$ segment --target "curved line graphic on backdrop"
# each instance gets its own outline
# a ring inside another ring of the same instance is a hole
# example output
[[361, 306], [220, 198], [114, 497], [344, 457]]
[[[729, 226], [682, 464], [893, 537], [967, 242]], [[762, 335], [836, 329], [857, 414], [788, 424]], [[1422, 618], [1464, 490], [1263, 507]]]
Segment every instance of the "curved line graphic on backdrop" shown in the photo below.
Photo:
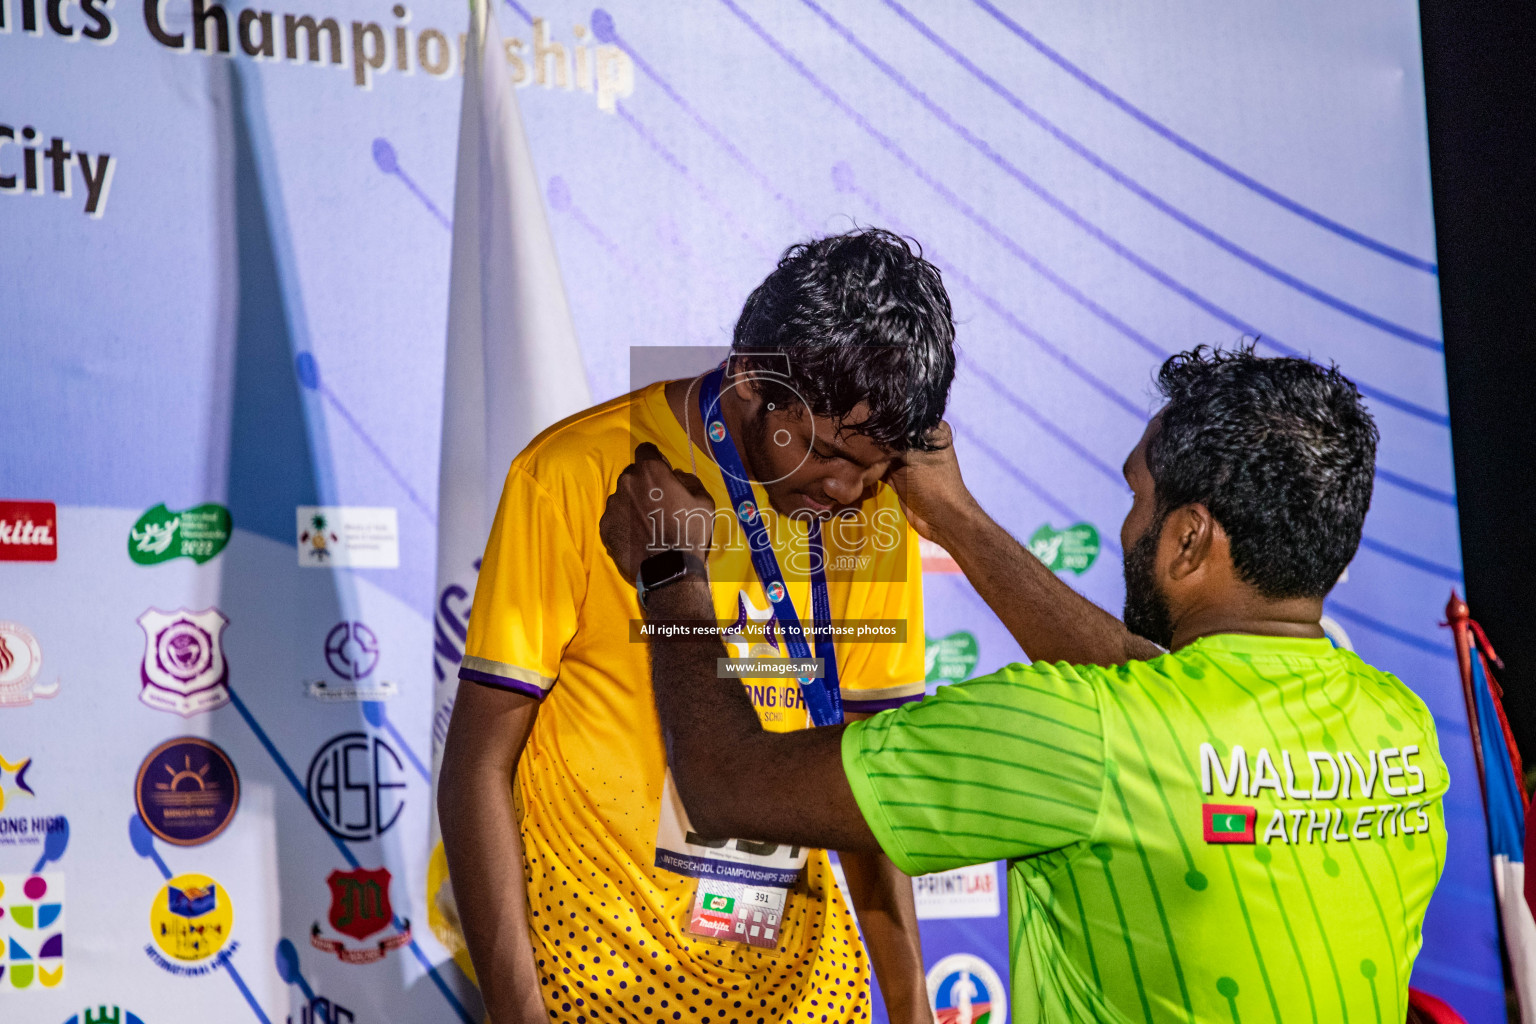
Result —
[[1437, 265], [1350, 228], [1261, 183], [1158, 121], [1088, 74], [1003, 13], [987, 0], [972, 0], [976, 5], [992, 17], [1011, 33], [1094, 92], [1135, 120], [1172, 144], [1233, 181], [1294, 214], [1347, 240], [1408, 266], [1435, 275], [1439, 274]]
[[[301, 803], [307, 805], [308, 800], [306, 788], [283, 757], [267, 733], [258, 722], [236, 690], [232, 686], [229, 691], [232, 704], [283, 775], [294, 789]], [[474, 1024], [474, 1019], [442, 977], [437, 967], [421, 948], [413, 936], [406, 944], [425, 970], [448, 1004], [465, 1024]], [[338, 837], [326, 832], [345, 862], [355, 869], [360, 868], [360, 863], [345, 842]], [[405, 923], [397, 913], [391, 920], [397, 932], [405, 932]]]
[[[1053, 285], [1130, 340], [1160, 358], [1167, 358], [1167, 352], [1061, 277], [979, 213], [914, 160], [909, 154], [871, 123], [732, 0], [718, 0], [750, 30], [894, 158], [1013, 255], [1049, 281]], [[1223, 323], [1241, 333], [1259, 336], [1262, 345], [1284, 354], [1306, 359], [1305, 354], [1162, 275], [1163, 283]], [[1364, 395], [1429, 423], [1448, 428], [1449, 416], [1357, 380], [1357, 386]], [[1154, 277], [1163, 273], [1141, 260], [1141, 267]], [[1123, 257], [1133, 262], [1141, 258], [1119, 246]], [[1112, 248], [1119, 244], [1106, 236], [1100, 239]]]
[[[1234, 257], [1305, 296], [1400, 339], [1442, 353], [1442, 341], [1372, 313], [1299, 278], [1222, 235], [1141, 184], [1027, 104], [982, 69], [894, 0], [881, 0], [889, 9], [1022, 115], [1061, 144], [1145, 202]], [[932, 102], [868, 47], [850, 30], [838, 23], [812, 0], [801, 1], [883, 72], [927, 107]], [[965, 137], [971, 134], [934, 103], [929, 109]], [[984, 147], [988, 144], [973, 136], [972, 146]], [[1052, 195], [1040, 185], [1037, 193], [1044, 198]], [[1053, 195], [1047, 202], [1057, 202]]]
[[[635, 62], [636, 66], [706, 134], [751, 176], [768, 194], [787, 205], [800, 224], [813, 232], [818, 229], [805, 212], [781, 190], [715, 125], [702, 115], [617, 31], [611, 15], [601, 7], [593, 10], [590, 23], [598, 41], [619, 46]], [[977, 285], [954, 264], [946, 264], [931, 247], [924, 250], [944, 273], [951, 275], [1018, 334], [1031, 341], [1074, 374], [1134, 417], [1143, 417], [1147, 412], [1077, 362]], [[855, 184], [851, 167], [843, 160], [832, 165], [833, 186], [840, 192], [849, 192], [861, 198], [877, 217], [906, 234], [898, 219], [887, 213], [873, 196]], [[1454, 507], [1455, 495], [1380, 468], [1376, 473], [1382, 480], [1418, 495]], [[620, 110], [653, 148], [660, 145], [621, 104]], [[523, 19], [531, 22], [531, 15], [514, 0], [505, 1]], [[683, 165], [673, 163], [697, 188], [701, 187]], [[668, 154], [658, 148], [665, 160]]]
[[[636, 64], [674, 100], [707, 135], [730, 153], [766, 191], [799, 211], [736, 146], [700, 114], [619, 36], [609, 13], [597, 8], [592, 15], [593, 30], [599, 41], [620, 45]], [[1106, 478], [1119, 485], [1121, 475], [996, 378], [959, 353], [960, 359], [1003, 399]], [[1005, 321], [1123, 408], [1140, 414], [1133, 404], [1073, 362], [960, 273], [961, 281]], [[957, 432], [962, 430], [1021, 484], [1050, 507], [1062, 513], [1082, 518], [1007, 458], [957, 423]], [[1367, 537], [1362, 539], [1362, 546], [1396, 562], [1449, 579], [1461, 580], [1460, 572]], [[1454, 505], [1454, 497], [1389, 472], [1377, 471], [1381, 478], [1414, 493]], [[880, 207], [854, 183], [851, 169], [841, 162], [833, 166], [834, 188], [859, 195], [877, 211]], [[634, 128], [677, 170], [702, 190], [691, 171], [668, 153], [633, 116], [621, 110]], [[825, 94], [832, 92], [766, 35], [763, 40], [793, 64]], [[863, 125], [868, 123], [832, 93], [832, 100]], [[505, 0], [521, 17], [531, 22], [531, 15], [514, 0]], [[1289, 355], [1302, 354], [1264, 337], [1263, 342]], [[558, 177], [550, 182], [552, 191], [558, 190]], [[1111, 542], [1105, 545], [1118, 552], [1118, 548]], [[1361, 391], [1370, 394], [1372, 390], [1362, 386]]]

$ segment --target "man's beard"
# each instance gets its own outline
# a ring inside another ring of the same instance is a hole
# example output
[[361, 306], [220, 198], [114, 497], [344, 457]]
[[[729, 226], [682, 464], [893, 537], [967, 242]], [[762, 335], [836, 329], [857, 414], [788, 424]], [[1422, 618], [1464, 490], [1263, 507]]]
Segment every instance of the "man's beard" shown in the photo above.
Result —
[[1130, 631], [1166, 649], [1172, 647], [1173, 627], [1167, 602], [1155, 581], [1154, 568], [1163, 519], [1159, 515], [1126, 554], [1123, 563], [1125, 590], [1124, 623]]

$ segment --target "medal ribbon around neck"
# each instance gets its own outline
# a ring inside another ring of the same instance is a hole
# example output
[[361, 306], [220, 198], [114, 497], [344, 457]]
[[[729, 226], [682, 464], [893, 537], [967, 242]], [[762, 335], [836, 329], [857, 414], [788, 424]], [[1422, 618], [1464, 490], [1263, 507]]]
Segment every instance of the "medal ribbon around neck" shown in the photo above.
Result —
[[[699, 395], [700, 411], [711, 451], [721, 471], [732, 507], [746, 534], [752, 562], [771, 604], [773, 616], [781, 623], [791, 658], [811, 658], [811, 652], [780, 569], [767, 529], [756, 507], [749, 477], [719, 408], [724, 371], [724, 366], [704, 376]], [[843, 716], [834, 642], [830, 635], [816, 634], [815, 657], [823, 660], [824, 676], [817, 678], [799, 677], [802, 698], [816, 727], [842, 723]], [[807, 529], [811, 558], [812, 627], [819, 621], [830, 625], [831, 616], [820, 522], [812, 518]]]

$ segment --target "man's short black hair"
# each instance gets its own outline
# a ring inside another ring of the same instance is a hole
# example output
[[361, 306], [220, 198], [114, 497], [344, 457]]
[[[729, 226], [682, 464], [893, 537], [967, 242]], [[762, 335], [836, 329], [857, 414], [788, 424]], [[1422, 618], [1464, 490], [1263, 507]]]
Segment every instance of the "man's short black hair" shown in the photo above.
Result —
[[764, 362], [764, 368], [788, 366], [789, 379], [784, 384], [769, 375], [755, 377], [758, 392], [790, 409], [808, 405], [815, 415], [844, 420], [860, 402], [868, 402], [870, 415], [857, 425], [857, 431], [884, 447], [899, 451], [929, 448], [926, 435], [940, 423], [955, 370], [952, 308], [938, 270], [902, 237], [882, 229], [868, 228], [794, 245], [785, 252], [775, 270], [749, 295], [735, 328], [732, 350], [743, 355], [779, 353], [786, 357]]
[[1181, 506], [1204, 504], [1229, 536], [1234, 565], [1239, 577], [1268, 598], [1321, 597], [1330, 591], [1356, 552], [1372, 494], [1378, 431], [1354, 384], [1334, 366], [1324, 367], [1300, 358], [1259, 358], [1249, 343], [1230, 351], [1197, 348], [1171, 357], [1161, 366], [1156, 385], [1168, 402], [1161, 414], [1161, 425], [1147, 447], [1147, 462], [1155, 483], [1156, 521]]

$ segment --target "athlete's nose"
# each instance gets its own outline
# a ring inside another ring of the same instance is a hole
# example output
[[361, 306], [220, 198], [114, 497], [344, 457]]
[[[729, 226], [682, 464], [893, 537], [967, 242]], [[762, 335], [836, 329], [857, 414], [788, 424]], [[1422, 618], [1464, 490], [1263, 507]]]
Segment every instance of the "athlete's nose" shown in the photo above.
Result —
[[862, 497], [864, 488], [861, 476], [855, 473], [828, 475], [823, 482], [823, 489], [826, 495], [835, 502], [842, 505], [856, 504]]

